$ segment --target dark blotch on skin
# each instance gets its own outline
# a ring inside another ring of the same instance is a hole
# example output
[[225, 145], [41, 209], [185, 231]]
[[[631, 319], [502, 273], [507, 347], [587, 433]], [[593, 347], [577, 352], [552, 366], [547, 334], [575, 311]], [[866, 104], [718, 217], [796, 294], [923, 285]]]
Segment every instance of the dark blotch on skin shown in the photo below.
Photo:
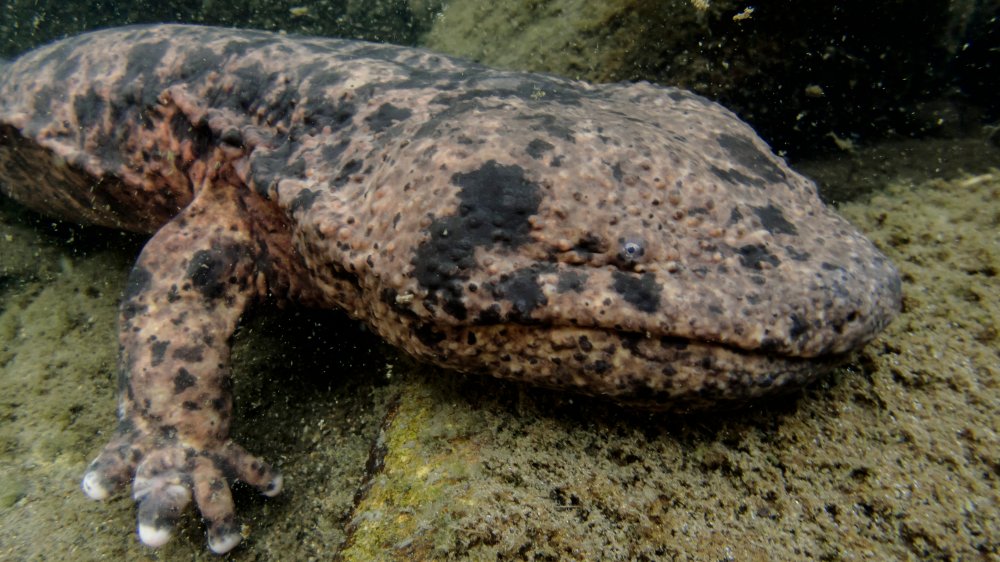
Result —
[[762, 261], [775, 266], [780, 265], [780, 260], [775, 256], [763, 245], [747, 245], [739, 248], [740, 260], [741, 265], [760, 270]]
[[729, 134], [721, 134], [718, 139], [719, 144], [730, 156], [734, 160], [748, 169], [768, 183], [777, 183], [786, 180], [786, 174], [748, 138]]
[[318, 94], [305, 103], [303, 123], [312, 134], [316, 134], [326, 127], [330, 127], [330, 131], [337, 131], [350, 124], [357, 109], [354, 104], [342, 100], [330, 101]]
[[178, 371], [174, 378], [174, 391], [176, 395], [195, 385], [197, 381], [195, 377], [185, 368], [181, 367]]
[[225, 284], [224, 280], [227, 268], [225, 264], [215, 252], [207, 250], [199, 250], [192, 258], [188, 267], [187, 274], [194, 286], [202, 292], [208, 298], [213, 299], [221, 297], [225, 290]]
[[384, 103], [374, 113], [365, 118], [374, 132], [380, 132], [388, 128], [397, 122], [408, 119], [413, 114], [410, 109], [396, 107], [389, 103]]
[[559, 275], [556, 288], [558, 292], [562, 293], [568, 291], [581, 292], [585, 286], [587, 278], [586, 274], [570, 271], [562, 273]]
[[340, 187], [346, 184], [350, 179], [351, 176], [362, 168], [362, 161], [355, 159], [351, 159], [342, 168], [333, 182], [334, 187]]
[[614, 280], [613, 289], [619, 294], [630, 304], [642, 312], [654, 313], [659, 307], [659, 302], [662, 286], [656, 282], [656, 276], [651, 273], [646, 273], [641, 276], [618, 271], [613, 271]]
[[445, 108], [432, 116], [414, 133], [413, 138], [418, 139], [430, 136], [437, 136], [448, 135], [453, 122], [461, 119], [465, 114], [485, 109], [478, 100], [453, 102], [451, 97], [439, 96], [431, 100], [431, 104], [445, 104]]
[[286, 177], [293, 177], [301, 179], [306, 179], [306, 162], [301, 156], [285, 168]]
[[285, 142], [273, 149], [267, 150], [257, 149], [253, 151], [250, 166], [255, 189], [258, 194], [266, 197], [268, 191], [280, 178], [284, 177], [284, 170], [291, 158], [292, 143], [286, 140]]
[[429, 347], [433, 347], [445, 339], [445, 335], [435, 330], [433, 326], [429, 324], [422, 324], [415, 329], [414, 333], [420, 342]]
[[298, 89], [290, 84], [285, 73], [279, 72], [266, 72], [259, 63], [227, 70], [227, 74], [234, 82], [208, 90], [204, 95], [210, 105], [220, 108], [227, 108], [237, 113], [246, 113], [258, 116], [269, 125], [280, 123], [289, 124], [292, 113], [298, 105], [300, 96]]
[[154, 43], [141, 43], [130, 47], [125, 73], [120, 83], [125, 87], [141, 89], [137, 97], [143, 107], [154, 107], [162, 88], [156, 76], [157, 69], [161, 67], [161, 60], [171, 45], [168, 40], [162, 40]]
[[170, 341], [156, 341], [151, 346], [151, 365], [155, 367], [162, 363], [166, 351], [170, 344]]
[[330, 165], [340, 161], [340, 157], [349, 145], [351, 143], [346, 139], [335, 145], [323, 145], [321, 152], [323, 159]]
[[492, 291], [495, 298], [510, 301], [513, 306], [509, 316], [509, 320], [522, 321], [527, 320], [531, 313], [537, 306], [545, 306], [548, 302], [537, 279], [538, 273], [535, 269], [521, 269], [504, 278]]
[[229, 283], [228, 278], [238, 262], [246, 255], [246, 249], [242, 245], [231, 244], [220, 247], [214, 247], [210, 250], [198, 250], [192, 257], [187, 269], [187, 274], [195, 288], [201, 292], [206, 298], [214, 300], [223, 296]]
[[802, 317], [794, 313], [790, 318], [792, 324], [789, 330], [789, 334], [792, 340], [796, 340], [801, 336], [808, 331], [809, 325]]
[[612, 175], [615, 180], [620, 182], [624, 176], [623, 172], [621, 168], [621, 162], [616, 162], [612, 167]]
[[793, 235], [797, 235], [797, 230], [794, 225], [785, 219], [781, 209], [773, 204], [770, 204], [765, 207], [752, 207], [755, 213], [761, 221], [763, 227], [769, 232], [773, 234], [778, 233]]
[[160, 439], [161, 439], [167, 442], [172, 442], [176, 441], [177, 437], [177, 430], [175, 426], [171, 425], [164, 425], [159, 428]]
[[182, 346], [175, 349], [173, 353], [173, 357], [184, 361], [193, 363], [202, 361], [203, 357], [204, 349], [201, 345], [191, 345], [189, 346]]
[[294, 213], [300, 210], [308, 211], [321, 193], [306, 188], [299, 193], [291, 203], [290, 207], [292, 212]]
[[536, 138], [529, 142], [525, 150], [529, 156], [536, 160], [542, 157], [544, 153], [553, 149], [554, 145], [543, 140]]
[[503, 320], [500, 311], [499, 305], [495, 303], [481, 312], [476, 320], [476, 324], [487, 325], [493, 325], [498, 324]]
[[602, 238], [589, 233], [579, 240], [573, 247], [573, 251], [584, 256], [588, 256], [591, 254], [600, 254], [605, 253], [608, 249], [608, 243]]
[[797, 261], [807, 261], [812, 255], [808, 252], [800, 252], [797, 248], [790, 246], [786, 245], [784, 248], [786, 253], [792, 260]]
[[103, 120], [107, 107], [107, 101], [97, 93], [92, 85], [84, 95], [75, 98], [73, 104], [74, 109], [81, 129], [87, 129], [100, 124]]
[[748, 176], [732, 168], [724, 170], [713, 165], [710, 170], [716, 177], [728, 183], [740, 184], [750, 186], [761, 188], [765, 187], [765, 182], [758, 178]]
[[476, 67], [470, 66], [466, 73], [467, 79], [449, 90], [460, 91], [460, 94], [448, 94], [440, 96], [436, 103], [450, 104], [489, 99], [517, 98], [530, 103], [556, 103], [564, 105], [580, 105], [580, 99], [587, 96], [578, 90], [567, 86], [560, 79], [542, 76], [520, 76], [512, 80], [508, 78], [497, 81], [494, 71], [485, 71], [485, 67]]
[[575, 144], [574, 130], [572, 125], [568, 119], [558, 117], [551, 114], [531, 114], [515, 117], [520, 120], [534, 123], [528, 127], [534, 131], [543, 131], [555, 138], [563, 139]]
[[194, 49], [185, 56], [184, 62], [180, 67], [178, 79], [188, 81], [200, 78], [206, 74], [218, 70], [223, 64], [223, 57], [211, 49], [204, 47]]
[[415, 267], [414, 274], [419, 283], [430, 291], [432, 299], [441, 298], [444, 302], [443, 308], [456, 319], [466, 319], [466, 309], [461, 300], [465, 290], [462, 281], [469, 278], [468, 271], [476, 267], [474, 256], [476, 248], [498, 245], [512, 249], [529, 241], [530, 224], [527, 218], [536, 213], [541, 199], [540, 186], [524, 177], [524, 169], [516, 165], [504, 166], [491, 159], [477, 170], [452, 175], [452, 183], [460, 187], [459, 196], [460, 203], [456, 214], [437, 218], [429, 227], [430, 238], [418, 247], [412, 262]]
[[79, 71], [80, 56], [78, 55], [66, 58], [65, 55], [61, 58], [52, 59], [56, 63], [58, 67], [53, 73], [54, 79], [58, 82], [62, 82], [67, 80], [72, 76], [78, 73]]

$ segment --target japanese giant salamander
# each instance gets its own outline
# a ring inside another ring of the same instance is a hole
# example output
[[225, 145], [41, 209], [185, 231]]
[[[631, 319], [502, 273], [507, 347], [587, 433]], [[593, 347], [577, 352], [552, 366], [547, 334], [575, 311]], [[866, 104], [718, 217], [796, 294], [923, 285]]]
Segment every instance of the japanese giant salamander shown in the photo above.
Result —
[[142, 542], [162, 545], [192, 495], [206, 523], [210, 549], [221, 554], [237, 546], [241, 537], [228, 482], [239, 478], [270, 497], [283, 487], [278, 472], [230, 440], [229, 341], [242, 312], [254, 301], [286, 301], [342, 309], [409, 354], [437, 365], [663, 409], [689, 409], [731, 404], [800, 386], [884, 329], [900, 306], [900, 280], [894, 267], [864, 236], [820, 202], [815, 184], [788, 168], [749, 127], [723, 107], [686, 91], [643, 83], [595, 85], [543, 75], [495, 70], [418, 49], [351, 41], [194, 26], [156, 25], [105, 30], [59, 41], [0, 65], [0, 179], [4, 193], [31, 208], [57, 217], [152, 235], [131, 272], [120, 310], [120, 422], [116, 434], [85, 473], [83, 490], [100, 499], [132, 480]]

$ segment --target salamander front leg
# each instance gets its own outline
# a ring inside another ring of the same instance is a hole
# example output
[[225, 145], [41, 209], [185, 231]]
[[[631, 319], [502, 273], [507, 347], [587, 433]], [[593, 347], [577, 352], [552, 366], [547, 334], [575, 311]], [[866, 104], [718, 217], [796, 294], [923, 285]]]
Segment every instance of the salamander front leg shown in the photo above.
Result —
[[110, 443], [89, 466], [81, 486], [91, 498], [102, 499], [132, 479], [134, 499], [138, 502], [138, 530], [141, 541], [151, 547], [165, 544], [185, 506], [193, 498], [206, 523], [209, 545], [215, 553], [225, 553], [240, 543], [241, 535], [230, 490], [232, 480], [241, 480], [254, 486], [269, 497], [281, 491], [282, 478], [274, 469], [229, 439], [232, 410], [231, 383], [229, 377], [229, 340], [246, 305], [262, 291], [261, 261], [250, 225], [232, 195], [226, 192], [201, 194], [183, 213], [162, 228], [147, 244], [130, 275], [120, 311], [120, 385], [119, 426]]

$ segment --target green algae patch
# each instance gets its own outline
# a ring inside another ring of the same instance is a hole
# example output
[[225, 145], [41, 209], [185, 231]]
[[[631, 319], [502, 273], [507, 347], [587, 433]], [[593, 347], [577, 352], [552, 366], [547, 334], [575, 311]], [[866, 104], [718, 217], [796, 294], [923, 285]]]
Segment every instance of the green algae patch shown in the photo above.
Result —
[[480, 463], [480, 440], [484, 435], [482, 420], [472, 411], [453, 401], [441, 400], [441, 388], [408, 380], [401, 385], [399, 397], [390, 412], [369, 458], [367, 480], [359, 492], [360, 497], [349, 524], [349, 538], [341, 554], [343, 560], [369, 560], [383, 558], [425, 559], [447, 553], [453, 541], [454, 522], [465, 515], [472, 498], [472, 488]]
[[[432, 49], [473, 59], [497, 67], [546, 72], [591, 81], [603, 82], [634, 78], [637, 67], [644, 66], [647, 72], [661, 63], [648, 58], [653, 53], [660, 54], [669, 45], [677, 46], [704, 33], [706, 13], [687, 0], [660, 2], [628, 0], [596, 3], [583, 0], [570, 0], [551, 2], [526, 2], [522, 0], [504, 0], [493, 3], [460, 0], [448, 3], [424, 39], [425, 44]], [[720, 10], [713, 6], [712, 13]]]
[[9, 508], [28, 494], [29, 485], [26, 479], [15, 475], [11, 473], [0, 473], [0, 509]]

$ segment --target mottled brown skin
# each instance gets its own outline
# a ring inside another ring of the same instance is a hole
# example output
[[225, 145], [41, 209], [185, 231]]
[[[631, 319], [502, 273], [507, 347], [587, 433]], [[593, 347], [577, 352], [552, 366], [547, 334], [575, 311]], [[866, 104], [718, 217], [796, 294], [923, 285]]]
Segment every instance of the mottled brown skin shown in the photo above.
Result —
[[591, 394], [649, 407], [688, 409], [737, 403], [802, 385], [883, 329], [899, 308], [900, 282], [894, 267], [856, 230], [821, 204], [814, 185], [788, 168], [747, 126], [721, 107], [685, 91], [642, 84], [591, 85], [547, 76], [497, 71], [410, 48], [199, 27], [165, 25], [107, 30], [61, 41], [0, 66], [0, 180], [5, 193], [34, 208], [63, 218], [153, 234], [130, 277], [120, 317], [120, 431], [87, 471], [83, 489], [100, 498], [133, 477], [142, 540], [160, 545], [192, 494], [208, 525], [210, 547], [224, 553], [240, 541], [228, 483], [240, 478], [269, 495], [280, 491], [280, 475], [228, 439], [231, 404], [228, 380], [228, 340], [247, 305], [264, 299], [343, 309], [410, 354], [443, 366]]

